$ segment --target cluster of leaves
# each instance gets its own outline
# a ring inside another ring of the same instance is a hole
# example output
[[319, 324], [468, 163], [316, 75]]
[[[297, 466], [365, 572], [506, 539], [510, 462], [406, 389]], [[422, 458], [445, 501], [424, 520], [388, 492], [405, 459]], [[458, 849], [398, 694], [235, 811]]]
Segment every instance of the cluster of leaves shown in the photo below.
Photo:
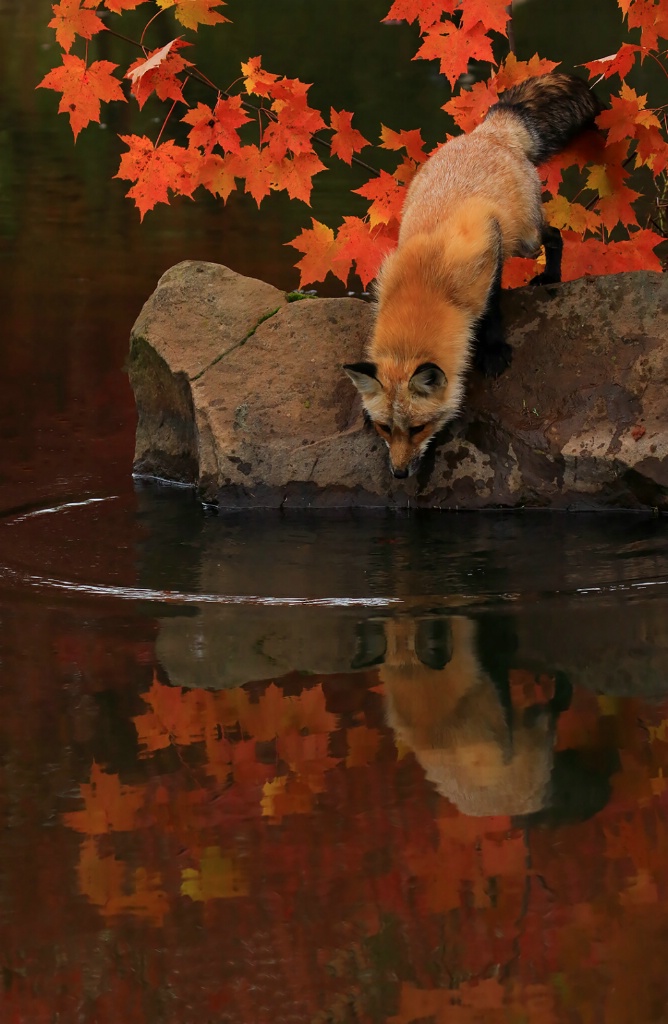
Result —
[[[39, 85], [63, 93], [59, 110], [69, 115], [75, 137], [91, 121], [100, 121], [100, 104], [127, 100], [114, 63], [88, 60], [88, 40], [110, 27], [113, 17], [148, 3], [156, 8], [140, 40], [144, 54], [123, 72], [131, 94], [141, 107], [152, 93], [172, 103], [157, 137], [120, 136], [126, 147], [117, 176], [133, 183], [128, 193], [142, 214], [174, 195], [192, 196], [200, 186], [225, 200], [241, 183], [259, 204], [270, 192], [285, 190], [291, 198], [310, 204], [313, 176], [327, 170], [315, 147], [349, 164], [355, 160], [370, 178], [355, 191], [370, 202], [365, 217], [346, 216], [336, 230], [314, 219], [290, 244], [304, 255], [298, 264], [302, 285], [323, 280], [329, 271], [346, 284], [353, 267], [365, 286], [373, 278], [384, 255], [395, 245], [405, 190], [427, 155], [419, 130], [395, 131], [381, 125], [380, 146], [401, 154], [394, 172], [376, 171], [355, 155], [370, 144], [352, 124], [352, 112], [330, 110], [328, 118], [308, 104], [308, 84], [263, 70], [260, 56], [243, 63], [235, 87], [222, 92], [182, 53], [189, 44], [180, 37], [153, 51], [142, 45], [152, 20], [167, 8], [186, 29], [225, 22], [222, 0], [62, 0], [54, 5], [51, 25], [64, 52], [62, 64], [48, 73]], [[668, 39], [668, 0], [617, 0], [637, 42], [625, 42], [615, 54], [586, 63], [592, 81], [617, 77], [621, 86], [597, 121], [602, 133], [583, 138], [541, 168], [545, 189], [547, 219], [565, 233], [564, 279], [628, 269], [661, 269], [654, 251], [662, 235], [639, 222], [634, 204], [640, 195], [627, 184], [632, 169], [644, 165], [653, 177], [666, 176], [668, 157], [664, 112], [649, 108], [647, 95], [638, 95], [624, 80], [638, 61], [654, 60], [668, 76], [659, 41]], [[507, 0], [394, 0], [386, 18], [419, 23], [420, 45], [414, 59], [436, 60], [456, 93], [444, 108], [462, 131], [470, 131], [480, 123], [499, 92], [529, 77], [557, 66], [537, 56], [524, 63], [511, 54], [497, 66], [492, 44], [508, 34]], [[206, 83], [217, 93], [214, 103], [190, 105], [183, 91], [190, 77]], [[471, 60], [487, 63], [493, 71], [487, 81], [455, 91]], [[536, 272], [535, 262], [514, 260], [506, 266], [506, 285], [521, 284]], [[172, 116], [190, 127], [187, 147], [162, 137]], [[574, 200], [563, 193], [562, 171], [571, 166], [579, 170], [581, 187]], [[84, 58], [70, 52], [78, 36], [86, 42]]]

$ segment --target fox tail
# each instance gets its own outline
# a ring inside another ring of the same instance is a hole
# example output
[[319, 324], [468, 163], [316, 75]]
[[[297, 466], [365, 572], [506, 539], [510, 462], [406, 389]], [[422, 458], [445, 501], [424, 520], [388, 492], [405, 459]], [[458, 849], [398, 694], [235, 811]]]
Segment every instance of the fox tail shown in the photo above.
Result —
[[560, 151], [580, 132], [594, 125], [595, 117], [603, 108], [584, 80], [574, 75], [557, 72], [531, 78], [509, 89], [500, 95], [497, 103], [490, 108], [487, 117], [509, 112], [519, 118], [528, 132], [530, 139], [527, 156], [535, 164], [539, 164]]

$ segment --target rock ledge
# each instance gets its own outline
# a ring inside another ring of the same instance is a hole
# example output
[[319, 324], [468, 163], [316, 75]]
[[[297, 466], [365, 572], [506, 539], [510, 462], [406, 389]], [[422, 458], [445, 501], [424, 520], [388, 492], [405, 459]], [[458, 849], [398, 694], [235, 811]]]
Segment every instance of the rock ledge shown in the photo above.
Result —
[[668, 509], [668, 278], [658, 273], [642, 272], [583, 279], [562, 285], [520, 290], [506, 294], [504, 311], [514, 364], [495, 382], [472, 375], [465, 410], [412, 480], [395, 482], [389, 474], [384, 444], [362, 423], [356, 392], [339, 367], [361, 358], [374, 313], [371, 305], [355, 299], [311, 299], [295, 302], [272, 286], [211, 263], [183, 262], [166, 272], [143, 308], [132, 331], [129, 370], [138, 410], [135, 473], [195, 485], [202, 499], [226, 507], [418, 507], [474, 509], [504, 507]]

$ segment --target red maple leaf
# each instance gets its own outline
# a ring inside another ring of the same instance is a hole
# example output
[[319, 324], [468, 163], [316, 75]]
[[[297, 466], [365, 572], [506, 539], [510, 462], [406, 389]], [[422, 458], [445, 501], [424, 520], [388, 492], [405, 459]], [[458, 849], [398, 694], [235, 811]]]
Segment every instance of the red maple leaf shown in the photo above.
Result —
[[260, 67], [262, 58], [258, 57], [250, 58], [248, 62], [241, 64], [242, 75], [244, 79], [246, 92], [265, 97], [270, 97], [274, 86], [280, 77], [264, 70]]
[[353, 191], [373, 201], [368, 213], [372, 227], [378, 224], [388, 224], [393, 220], [399, 220], [406, 192], [405, 186], [399, 183], [394, 176], [382, 170], [379, 175]]
[[[127, 10], [133, 10], [141, 4], [148, 0], [104, 0], [104, 6], [113, 13], [121, 13]], [[100, 5], [100, 0], [84, 0], [83, 6], [89, 8], [98, 8]]]
[[668, 168], [668, 143], [658, 128], [654, 126], [636, 125], [637, 147], [635, 155], [637, 161], [650, 167], [655, 177]]
[[63, 93], [59, 106], [59, 112], [69, 114], [72, 129], [75, 139], [80, 131], [91, 121], [100, 122], [100, 105], [102, 101], [109, 102], [116, 100], [125, 101], [120, 82], [111, 74], [118, 66], [108, 61], [97, 61], [89, 66], [80, 58], [70, 54], [64, 54], [62, 65], [51, 70], [36, 88], [48, 88]]
[[661, 262], [653, 250], [664, 240], [660, 236], [646, 229], [641, 229], [631, 234], [628, 240], [606, 244], [598, 239], [592, 238], [582, 240], [580, 236], [571, 232], [563, 232], [564, 248], [562, 270], [562, 281], [568, 281], [584, 276], [595, 276], [634, 270], [662, 270]]
[[403, 130], [398, 132], [381, 125], [381, 147], [391, 150], [399, 150], [404, 148], [407, 154], [410, 158], [418, 163], [423, 162], [426, 158], [424, 151], [424, 142], [419, 129], [414, 129], [409, 131]]
[[647, 95], [638, 96], [635, 91], [623, 82], [619, 96], [610, 97], [610, 109], [604, 110], [597, 118], [597, 124], [602, 128], [607, 129], [607, 140], [608, 144], [637, 136], [637, 125], [660, 128], [660, 123], [656, 116], [651, 110], [646, 108]]
[[226, 5], [224, 0], [156, 0], [159, 7], [166, 8], [174, 8], [175, 17], [186, 27], [196, 31], [200, 24], [212, 25], [230, 20], [212, 8]]
[[314, 152], [297, 154], [291, 157], [284, 157], [276, 166], [274, 187], [278, 189], [285, 189], [291, 199], [299, 199], [310, 205], [310, 200], [314, 175], [326, 169], [324, 165]]
[[351, 263], [355, 261], [355, 268], [365, 290], [376, 275], [385, 256], [396, 247], [396, 233], [388, 232], [384, 227], [371, 228], [369, 224], [357, 217], [344, 217], [344, 221], [337, 233], [337, 252], [333, 262], [337, 276], [347, 281]]
[[507, 0], [467, 0], [462, 5], [462, 19], [461, 23], [464, 30], [472, 29], [479, 21], [483, 24], [486, 32], [495, 31], [506, 37], [509, 17]]
[[183, 58], [175, 51], [191, 44], [176, 38], [163, 47], [153, 51], [145, 59], [141, 58], [130, 66], [125, 76], [132, 81], [131, 90], [141, 109], [153, 91], [162, 100], [170, 99], [183, 101], [182, 90], [183, 84], [177, 76], [187, 67], [191, 67], [192, 63]]
[[339, 252], [333, 229], [312, 218], [312, 229], [304, 229], [297, 237], [287, 244], [301, 252], [305, 255], [296, 265], [300, 272], [300, 286], [324, 280], [328, 272], [333, 272], [345, 285], [348, 275], [348, 270], [344, 271], [342, 265], [335, 265], [335, 258]]
[[668, 39], [668, 5], [660, 0], [657, 4], [654, 0], [634, 0], [633, 4], [627, 8], [626, 16], [629, 28], [639, 28], [641, 32], [641, 47], [651, 50], [659, 50], [659, 38]]
[[402, 20], [411, 23], [417, 20], [423, 33], [440, 21], [444, 13], [452, 15], [457, 7], [458, 0], [395, 0], [383, 21]]
[[306, 93], [309, 87], [295, 79], [283, 79], [274, 90], [275, 98], [272, 107], [276, 119], [269, 122], [265, 130], [263, 140], [268, 146], [274, 160], [280, 160], [288, 153], [305, 153], [312, 152], [312, 135], [326, 126], [319, 111], [309, 107], [306, 98]]
[[464, 90], [450, 100], [441, 108], [451, 115], [456, 124], [465, 132], [470, 132], [481, 123], [490, 108], [497, 100], [497, 79], [495, 75], [489, 82], [476, 82], [470, 89]]
[[588, 69], [590, 79], [608, 78], [617, 73], [622, 80], [626, 77], [634, 64], [637, 53], [642, 51], [638, 45], [623, 43], [620, 48], [615, 54], [580, 65]]
[[486, 33], [484, 25], [479, 21], [469, 30], [460, 29], [451, 22], [442, 24], [425, 34], [424, 42], [413, 59], [440, 59], [440, 72], [447, 77], [453, 87], [458, 78], [467, 71], [469, 61], [474, 58], [496, 64], [492, 50], [491, 40]]
[[183, 122], [193, 126], [188, 135], [190, 146], [202, 148], [206, 154], [210, 154], [216, 144], [226, 152], [238, 153], [241, 148], [241, 141], [237, 129], [250, 120], [242, 108], [242, 100], [240, 96], [225, 98], [219, 98], [214, 109], [200, 102], [182, 118]]
[[231, 192], [236, 188], [236, 178], [239, 174], [239, 163], [235, 154], [229, 154], [223, 157], [216, 153], [212, 153], [203, 157], [199, 162], [199, 183], [215, 195], [222, 197], [225, 203]]
[[54, 4], [53, 9], [54, 16], [48, 26], [54, 28], [58, 44], [68, 53], [77, 35], [89, 39], [106, 27], [94, 11], [82, 9], [81, 4], [82, 0], [61, 0], [61, 3]]
[[193, 189], [189, 187], [184, 188], [185, 150], [179, 147], [171, 140], [157, 146], [146, 136], [119, 136], [129, 148], [128, 152], [122, 155], [119, 170], [115, 177], [127, 179], [136, 182], [127, 193], [129, 198], [133, 198], [140, 211], [141, 218], [158, 203], [169, 203], [169, 191], [191, 193]]
[[260, 149], [255, 146], [243, 146], [238, 154], [239, 166], [239, 176], [245, 177], [245, 191], [253, 197], [259, 207], [261, 202], [270, 192], [275, 183], [276, 171], [276, 163], [266, 147]]
[[360, 151], [369, 144], [360, 132], [352, 127], [352, 120], [353, 114], [343, 110], [338, 112], [331, 107], [330, 116], [330, 125], [334, 132], [331, 141], [331, 152], [345, 162], [351, 165], [353, 153]]
[[502, 287], [510, 289], [524, 286], [543, 269], [535, 259], [519, 257], [513, 257], [506, 261], [503, 268]]

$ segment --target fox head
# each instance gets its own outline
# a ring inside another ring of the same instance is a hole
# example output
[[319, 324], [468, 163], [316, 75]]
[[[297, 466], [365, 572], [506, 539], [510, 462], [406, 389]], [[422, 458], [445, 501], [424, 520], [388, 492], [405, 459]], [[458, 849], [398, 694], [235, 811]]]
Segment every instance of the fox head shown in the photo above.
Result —
[[342, 367], [360, 392], [365, 411], [375, 430], [388, 446], [390, 466], [395, 478], [406, 478], [415, 472], [421, 459], [433, 438], [453, 414], [448, 397], [448, 380], [444, 371], [437, 363], [429, 361], [411, 364], [399, 363], [395, 360], [382, 359], [377, 362], [363, 362], [348, 364]]

